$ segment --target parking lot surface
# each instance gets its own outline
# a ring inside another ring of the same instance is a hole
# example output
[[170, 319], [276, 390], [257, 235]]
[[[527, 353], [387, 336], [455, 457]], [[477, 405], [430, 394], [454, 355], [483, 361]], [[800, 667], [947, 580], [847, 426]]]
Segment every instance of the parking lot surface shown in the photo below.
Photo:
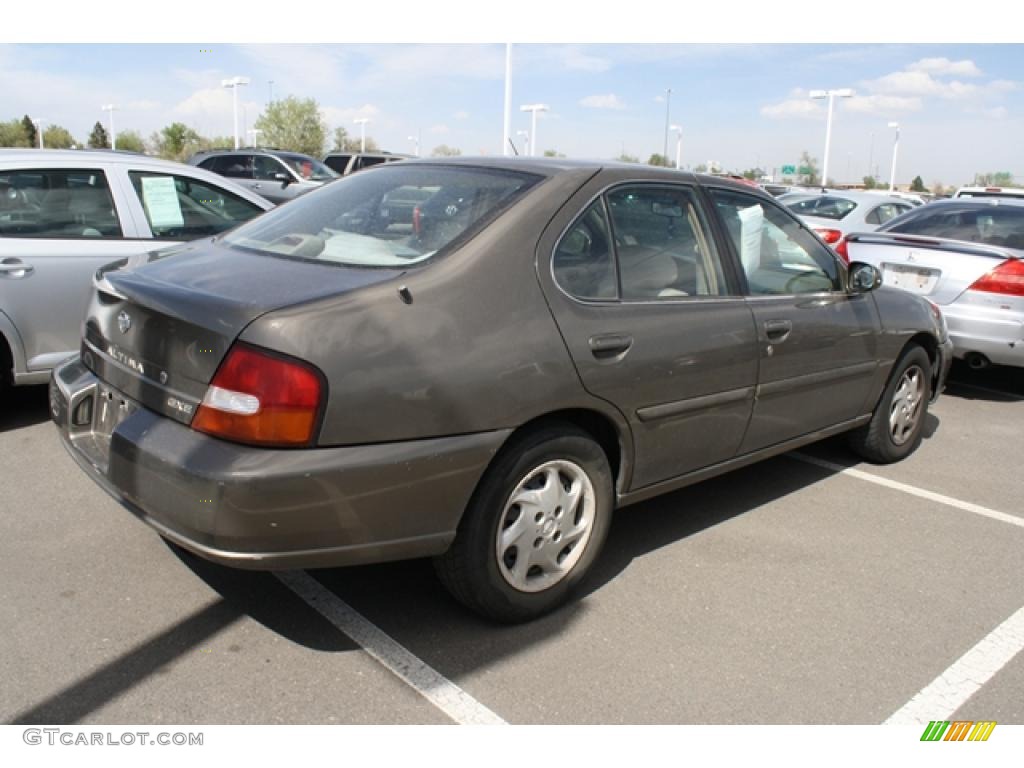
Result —
[[[66, 455], [49, 421], [45, 388], [18, 389], [0, 409], [0, 560], [3, 564], [0, 717], [6, 723], [451, 723], [483, 715], [514, 723], [882, 723], [1024, 606], [1024, 508], [1018, 463], [1024, 448], [1024, 370], [970, 371], [956, 367], [947, 392], [933, 408], [921, 449], [903, 463], [881, 468], [859, 462], [837, 438], [617, 512], [605, 551], [574, 602], [550, 616], [523, 626], [496, 626], [467, 613], [442, 590], [426, 561], [308, 572], [291, 577], [223, 569], [170, 546], [96, 487]], [[935, 712], [934, 718], [1024, 723], [1024, 655], [1011, 653], [954, 712]], [[450, 707], [427, 696], [438, 678], [451, 684]], [[294, 588], [311, 582], [322, 599], [309, 600]]]

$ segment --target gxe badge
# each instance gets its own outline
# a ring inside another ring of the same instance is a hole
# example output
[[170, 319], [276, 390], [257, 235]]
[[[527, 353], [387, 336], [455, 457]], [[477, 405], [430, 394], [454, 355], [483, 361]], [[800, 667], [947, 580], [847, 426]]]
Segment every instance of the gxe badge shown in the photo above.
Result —
[[131, 317], [127, 312], [122, 310], [117, 317], [118, 328], [122, 334], [127, 332], [131, 327]]

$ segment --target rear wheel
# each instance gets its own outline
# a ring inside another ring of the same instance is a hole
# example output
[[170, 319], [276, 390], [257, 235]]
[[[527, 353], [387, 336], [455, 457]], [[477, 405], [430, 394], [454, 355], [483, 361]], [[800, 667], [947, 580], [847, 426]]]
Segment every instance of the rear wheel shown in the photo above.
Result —
[[905, 349], [895, 364], [889, 381], [870, 422], [863, 427], [850, 433], [850, 446], [864, 458], [875, 463], [890, 463], [903, 459], [915, 450], [921, 442], [930, 397], [931, 363], [925, 349], [913, 344]]
[[512, 440], [486, 472], [469, 505], [450, 550], [435, 560], [437, 574], [451, 593], [466, 606], [497, 621], [514, 622], [530, 620], [560, 605], [594, 562], [608, 531], [613, 505], [613, 482], [607, 459], [599, 445], [587, 434], [570, 425], [556, 425], [533, 431]]

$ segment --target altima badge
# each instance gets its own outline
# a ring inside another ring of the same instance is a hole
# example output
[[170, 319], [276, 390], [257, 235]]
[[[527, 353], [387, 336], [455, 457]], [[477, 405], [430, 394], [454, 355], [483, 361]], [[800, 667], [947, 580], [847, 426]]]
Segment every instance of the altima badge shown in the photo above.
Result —
[[117, 317], [118, 328], [122, 334], [126, 333], [131, 327], [131, 317], [127, 312], [122, 310]]

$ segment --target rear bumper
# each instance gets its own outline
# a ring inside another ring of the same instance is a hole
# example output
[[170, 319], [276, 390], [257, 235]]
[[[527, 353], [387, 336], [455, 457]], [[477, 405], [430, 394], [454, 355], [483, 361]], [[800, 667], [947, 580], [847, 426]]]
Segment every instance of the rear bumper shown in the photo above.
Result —
[[480, 476], [509, 433], [505, 431], [377, 445], [296, 450], [274, 450], [242, 446], [209, 437], [133, 403], [93, 375], [76, 357], [55, 368], [50, 387], [51, 415], [70, 454], [91, 477], [127, 509], [169, 539], [204, 558], [233, 567], [267, 569], [331, 567], [436, 555], [446, 550]]
[[954, 303], [942, 307], [953, 343], [956, 357], [963, 358], [972, 353], [980, 353], [994, 364], [1024, 367], [1024, 313], [1000, 308], [973, 304]]

